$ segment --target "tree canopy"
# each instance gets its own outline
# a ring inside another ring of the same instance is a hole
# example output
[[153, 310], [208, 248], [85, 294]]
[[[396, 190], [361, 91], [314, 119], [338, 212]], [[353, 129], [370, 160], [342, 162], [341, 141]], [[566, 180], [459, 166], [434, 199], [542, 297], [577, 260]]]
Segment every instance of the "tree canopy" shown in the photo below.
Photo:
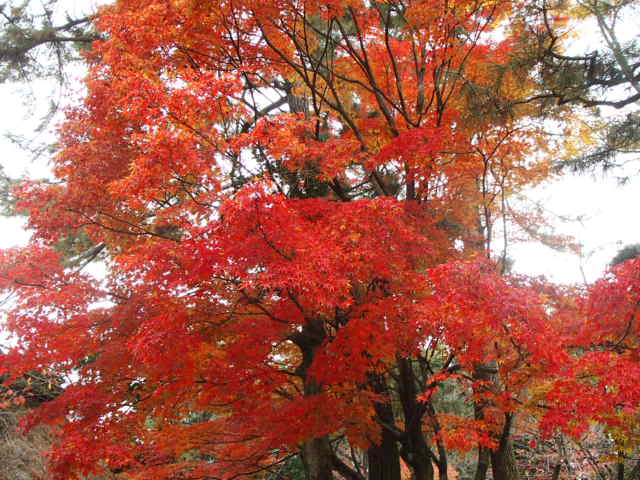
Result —
[[[66, 479], [104, 470], [122, 478], [195, 479], [284, 476], [302, 471], [308, 480], [453, 479], [471, 458], [470, 474], [474, 479], [515, 480], [523, 477], [517, 448], [533, 459], [555, 438], [585, 438], [598, 426], [619, 473], [637, 446], [639, 259], [626, 261], [589, 288], [560, 286], [509, 272], [507, 246], [526, 235], [539, 236], [544, 220], [513, 199], [518, 193], [555, 175], [554, 161], [570, 156], [584, 140], [579, 128], [593, 92], [585, 59], [560, 54], [558, 7], [506, 0], [425, 1], [287, 0], [201, 2], [196, 0], [120, 0], [63, 31], [90, 24], [77, 35], [96, 40], [84, 54], [88, 67], [85, 96], [69, 109], [59, 132], [59, 152], [52, 161], [56, 182], [26, 182], [13, 189], [34, 233], [29, 246], [0, 252], [0, 285], [11, 294], [6, 320], [17, 346], [1, 358], [9, 384], [28, 371], [59, 380], [63, 391], [31, 414], [30, 424], [50, 423], [59, 439], [50, 455], [55, 478]], [[614, 72], [607, 76], [634, 86], [635, 73], [613, 43]], [[571, 65], [585, 78], [560, 90], [553, 69], [557, 62]], [[530, 465], [535, 472], [572, 476], [575, 470], [560, 453], [553, 468]], [[100, 279], [85, 270], [99, 258], [106, 274]], [[49, 25], [50, 35], [64, 35]]]

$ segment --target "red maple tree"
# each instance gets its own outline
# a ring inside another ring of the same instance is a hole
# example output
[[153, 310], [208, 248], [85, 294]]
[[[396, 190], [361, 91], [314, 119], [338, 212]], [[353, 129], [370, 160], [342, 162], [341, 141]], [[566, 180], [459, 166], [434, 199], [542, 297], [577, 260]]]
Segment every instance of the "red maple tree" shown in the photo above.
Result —
[[[35, 412], [32, 422], [56, 423], [61, 440], [51, 455], [57, 479], [105, 468], [130, 478], [225, 478], [269, 472], [298, 456], [309, 479], [400, 479], [402, 463], [420, 480], [449, 476], [451, 452], [477, 451], [476, 480], [484, 479], [490, 464], [495, 480], [518, 478], [511, 442], [516, 414], [537, 400], [534, 387], [569, 362], [564, 335], [557, 335], [559, 303], [540, 283], [503, 274], [506, 257], [496, 264], [488, 259], [498, 223], [521, 216], [509, 206], [508, 196], [549, 176], [547, 145], [537, 109], [518, 101], [533, 91], [534, 45], [540, 39], [525, 2], [471, 0], [382, 2], [354, 0], [293, 1], [123, 0], [102, 9], [95, 23], [104, 36], [86, 56], [90, 66], [84, 102], [68, 111], [53, 168], [59, 183], [26, 183], [16, 191], [34, 234], [29, 247], [2, 252], [0, 279], [16, 294], [7, 319], [19, 345], [2, 360], [13, 373], [41, 369], [64, 380], [64, 393]], [[85, 265], [98, 257], [107, 265], [106, 277], [98, 279], [84, 272]], [[446, 389], [467, 400], [463, 412], [446, 403]]]

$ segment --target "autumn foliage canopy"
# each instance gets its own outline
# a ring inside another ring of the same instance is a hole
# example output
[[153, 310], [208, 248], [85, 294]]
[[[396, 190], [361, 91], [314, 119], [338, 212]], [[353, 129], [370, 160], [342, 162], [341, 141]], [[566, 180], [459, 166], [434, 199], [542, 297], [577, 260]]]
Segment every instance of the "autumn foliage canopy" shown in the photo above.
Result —
[[[572, 136], [548, 136], [549, 122], [569, 133], [575, 113], [570, 106], [544, 108], [532, 101], [539, 89], [536, 68], [545, 45], [544, 19], [529, 1], [483, 0], [435, 1], [293, 0], [120, 0], [101, 9], [94, 23], [103, 36], [86, 55], [89, 67], [84, 98], [67, 111], [53, 165], [56, 182], [27, 182], [15, 192], [34, 232], [28, 247], [1, 252], [0, 282], [12, 295], [6, 319], [17, 345], [1, 359], [12, 380], [27, 371], [43, 371], [62, 386], [64, 392], [35, 411], [29, 422], [52, 424], [59, 440], [50, 454], [53, 470], [60, 480], [103, 469], [130, 479], [193, 479], [267, 477], [298, 460], [309, 480], [348, 479], [453, 478], [452, 458], [475, 457], [474, 478], [516, 479], [512, 437], [525, 421], [543, 437], [560, 432], [580, 438], [595, 421], [609, 429], [623, 451], [637, 443], [640, 368], [637, 319], [640, 296], [640, 261], [624, 263], [588, 290], [553, 286], [541, 280], [508, 274], [507, 244], [534, 233], [541, 220], [513, 195], [550, 177], [550, 163]], [[98, 261], [106, 273], [88, 274], [87, 265]]]

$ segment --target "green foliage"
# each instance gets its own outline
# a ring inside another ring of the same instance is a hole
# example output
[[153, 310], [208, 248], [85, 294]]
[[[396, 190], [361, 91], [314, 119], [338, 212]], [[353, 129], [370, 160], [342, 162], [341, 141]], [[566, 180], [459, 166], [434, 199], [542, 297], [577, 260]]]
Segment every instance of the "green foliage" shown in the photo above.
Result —
[[39, 78], [54, 78], [63, 81], [68, 63], [78, 59], [79, 49], [88, 47], [97, 37], [90, 24], [90, 17], [73, 18], [67, 14], [59, 15], [58, 0], [47, 0], [40, 2], [33, 2], [22, 0], [5, 2], [0, 7], [0, 82], [32, 80]]
[[618, 252], [611, 261], [610, 264], [613, 267], [621, 264], [626, 262], [626, 261], [634, 259], [640, 255], [640, 243], [627, 245], [622, 248]]
[[16, 180], [8, 177], [0, 165], [0, 216], [11, 216], [16, 214], [15, 207], [15, 199], [11, 193], [12, 187], [16, 184]]
[[[630, 162], [638, 160], [637, 155], [640, 151], [640, 112], [631, 112], [621, 117], [610, 120], [595, 147], [587, 150], [581, 156], [562, 161], [557, 165], [562, 169], [568, 169], [573, 172], [582, 173], [602, 171], [604, 173], [608, 173]], [[630, 179], [627, 174], [616, 177], [623, 183]]]
[[300, 455], [295, 455], [291, 457], [288, 457], [282, 464], [274, 468], [272, 472], [267, 475], [267, 480], [304, 480], [306, 477], [303, 463]]
[[[82, 64], [82, 51], [89, 48], [98, 35], [93, 27], [91, 15], [71, 13], [71, 3], [60, 0], [9, 0], [0, 4], [0, 84], [10, 84], [16, 88], [11, 94], [21, 100], [28, 118], [37, 122], [26, 135], [16, 131], [3, 132], [4, 140], [12, 143], [33, 158], [51, 154], [51, 141], [40, 136], [47, 132], [60, 110], [65, 88], [69, 86], [75, 67]], [[3, 214], [15, 214], [11, 208], [7, 209], [4, 201], [6, 180], [2, 179], [0, 186]]]
[[71, 233], [55, 244], [54, 248], [63, 255], [67, 266], [72, 267], [78, 267], [82, 265], [90, 263], [95, 260], [102, 259], [103, 257], [104, 244], [94, 244], [84, 232], [80, 231], [75, 233]]
[[15, 380], [9, 386], [1, 384], [7, 380], [6, 376], [0, 377], [0, 400], [10, 403], [19, 403], [31, 408], [54, 399], [62, 393], [62, 382], [60, 378], [37, 371], [32, 371]]
[[[640, 45], [637, 34], [633, 30], [633, 23], [639, 13], [637, 0], [614, 1], [583, 0], [576, 3], [574, 13], [587, 22], [592, 22], [597, 26], [588, 26], [593, 37], [597, 42], [597, 49], [567, 54], [560, 39], [567, 33], [562, 20], [554, 24], [557, 15], [564, 19], [562, 11], [566, 4], [559, 2], [554, 8], [553, 3], [543, 3], [541, 9], [544, 21], [547, 46], [541, 52], [542, 59], [540, 72], [541, 86], [546, 93], [537, 97], [545, 101], [553, 99], [559, 104], [578, 104], [594, 109], [595, 113], [607, 113], [608, 117], [596, 146], [586, 149], [582, 155], [560, 162], [557, 166], [576, 172], [608, 171], [637, 159], [633, 155], [639, 153], [640, 137], [640, 115], [636, 109], [640, 99]], [[611, 108], [628, 110], [624, 115], [611, 116]], [[630, 179], [626, 171], [619, 179], [623, 182]], [[584, 23], [577, 28], [585, 28]]]

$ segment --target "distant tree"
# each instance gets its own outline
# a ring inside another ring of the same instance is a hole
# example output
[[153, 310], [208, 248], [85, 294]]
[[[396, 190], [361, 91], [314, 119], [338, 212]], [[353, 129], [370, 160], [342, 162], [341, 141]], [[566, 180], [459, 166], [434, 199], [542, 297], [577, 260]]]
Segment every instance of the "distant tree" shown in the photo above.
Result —
[[635, 244], [631, 244], [627, 245], [620, 249], [611, 261], [610, 264], [613, 267], [624, 263], [629, 260], [635, 259], [636, 257], [640, 256], [640, 243]]
[[54, 78], [60, 82], [65, 82], [67, 63], [79, 59], [78, 50], [88, 48], [98, 37], [91, 24], [92, 17], [87, 15], [74, 17], [68, 12], [60, 12], [62, 2], [55, 0], [47, 0], [38, 2], [28, 1], [9, 1], [0, 5], [0, 81], [28, 81], [38, 78]]
[[[77, 14], [73, 12], [69, 1], [61, 0], [10, 0], [0, 4], [0, 84], [11, 84], [19, 90], [19, 94], [27, 109], [35, 112], [39, 121], [33, 131], [23, 134], [15, 130], [4, 132], [5, 138], [34, 157], [44, 154], [50, 154], [51, 148], [50, 141], [41, 139], [40, 134], [48, 129], [60, 107], [64, 92], [69, 83], [70, 73], [74, 66], [82, 62], [81, 51], [90, 48], [91, 43], [99, 37], [92, 25], [93, 16], [89, 14]], [[0, 166], [0, 213], [7, 215], [17, 214], [13, 207], [13, 198], [9, 193], [16, 180], [6, 175]]]
[[[640, 97], [640, 44], [637, 32], [632, 26], [639, 13], [640, 2], [636, 0], [579, 0], [573, 3], [541, 1], [538, 12], [543, 18], [544, 29], [539, 32], [540, 78], [543, 92], [536, 96], [536, 100], [551, 101], [560, 104], [575, 103], [590, 108], [609, 109], [606, 122], [600, 122], [598, 139], [591, 148], [584, 149], [580, 154], [560, 162], [560, 166], [580, 172], [598, 170], [607, 171], [636, 159], [640, 149], [640, 120], [637, 108]], [[568, 13], [579, 19], [580, 28], [593, 24], [592, 40], [600, 39], [593, 50], [572, 54], [566, 52], [568, 38], [573, 38], [572, 31], [576, 26], [575, 22], [568, 22]], [[618, 110], [625, 108], [625, 113], [611, 116], [611, 109]], [[620, 180], [628, 180], [628, 173], [623, 173]]]
[[[565, 2], [551, 2], [543, 0], [538, 7], [538, 14], [543, 17], [542, 24], [544, 28], [538, 32], [541, 58], [541, 77], [545, 90], [537, 98], [551, 98], [560, 103], [579, 103], [589, 107], [596, 106], [606, 106], [619, 109], [636, 103], [640, 98], [640, 48], [637, 35], [629, 36], [629, 23], [625, 24], [623, 18], [628, 22], [637, 15], [639, 4], [636, 0], [579, 0], [569, 5]], [[575, 28], [587, 28], [593, 22], [596, 29], [591, 31], [591, 41], [599, 38], [599, 42], [594, 50], [573, 55], [566, 53], [567, 39]], [[567, 15], [573, 15], [571, 22]]]

